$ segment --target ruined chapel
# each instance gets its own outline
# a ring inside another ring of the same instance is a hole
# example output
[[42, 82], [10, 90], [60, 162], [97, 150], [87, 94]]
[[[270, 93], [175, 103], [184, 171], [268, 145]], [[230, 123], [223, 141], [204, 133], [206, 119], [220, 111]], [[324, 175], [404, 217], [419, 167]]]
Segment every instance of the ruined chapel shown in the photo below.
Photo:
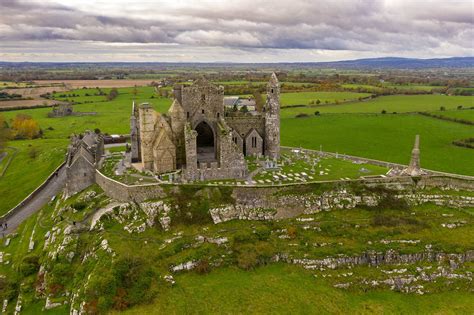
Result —
[[179, 171], [181, 178], [188, 181], [213, 179], [242, 178], [246, 177], [248, 172], [245, 156], [265, 156], [273, 160], [278, 159], [280, 152], [280, 85], [274, 72], [267, 85], [266, 102], [261, 111], [240, 112], [224, 106], [224, 88], [213, 84], [202, 78], [189, 85], [174, 86], [173, 93], [174, 100], [167, 114], [156, 112], [147, 102], [138, 106], [133, 105], [131, 120], [131, 161], [143, 170], [151, 171], [157, 174]]

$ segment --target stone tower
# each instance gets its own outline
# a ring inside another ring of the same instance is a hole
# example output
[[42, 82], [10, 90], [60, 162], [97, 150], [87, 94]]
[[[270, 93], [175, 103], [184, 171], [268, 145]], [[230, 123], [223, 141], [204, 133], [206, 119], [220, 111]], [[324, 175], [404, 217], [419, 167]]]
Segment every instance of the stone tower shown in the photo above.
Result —
[[414, 147], [411, 154], [411, 158], [410, 163], [408, 167], [402, 171], [402, 175], [415, 176], [419, 176], [425, 174], [425, 172], [421, 170], [420, 163], [420, 151], [419, 147], [420, 139], [418, 134], [417, 136], [416, 134]]
[[155, 131], [155, 111], [148, 103], [144, 103], [139, 106], [139, 113], [140, 127], [139, 127], [141, 147], [141, 160], [143, 164], [144, 169], [148, 169], [151, 170], [154, 162], [152, 149]]
[[264, 107], [265, 117], [265, 137], [264, 141], [265, 149], [265, 155], [272, 159], [278, 159], [280, 155], [280, 85], [275, 73], [272, 73], [270, 80], [267, 85], [267, 94], [266, 103]]
[[134, 163], [138, 162], [141, 158], [140, 147], [140, 136], [139, 131], [138, 112], [138, 108], [135, 104], [135, 101], [133, 101], [132, 106], [132, 114], [130, 120], [130, 127], [131, 149], [131, 162]]

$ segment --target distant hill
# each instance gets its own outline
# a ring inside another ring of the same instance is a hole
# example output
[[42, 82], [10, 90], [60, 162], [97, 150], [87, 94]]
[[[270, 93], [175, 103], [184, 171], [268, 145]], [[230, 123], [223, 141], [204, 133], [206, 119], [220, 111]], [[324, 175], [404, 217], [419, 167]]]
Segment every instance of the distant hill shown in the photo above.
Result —
[[333, 62], [319, 62], [314, 64], [322, 67], [349, 68], [393, 68], [397, 69], [420, 68], [461, 68], [474, 67], [474, 57], [457, 57], [447, 58], [425, 59], [390, 57], [386, 57], [382, 58], [375, 58], [339, 61]]
[[277, 66], [283, 68], [301, 67], [310, 68], [327, 68], [350, 69], [412, 69], [435, 68], [470, 68], [474, 67], [474, 57], [459, 57], [445, 58], [425, 59], [392, 57], [385, 57], [381, 58], [375, 58], [348, 60], [329, 62], [299, 62], [267, 63], [237, 63], [229, 62], [198, 63], [159, 62], [4, 62], [0, 61], [0, 68], [36, 68], [40, 69], [57, 68], [106, 68], [110, 67], [117, 68], [159, 68], [163, 67], [172, 68], [192, 67], [203, 68], [234, 68], [245, 67], [264, 68]]

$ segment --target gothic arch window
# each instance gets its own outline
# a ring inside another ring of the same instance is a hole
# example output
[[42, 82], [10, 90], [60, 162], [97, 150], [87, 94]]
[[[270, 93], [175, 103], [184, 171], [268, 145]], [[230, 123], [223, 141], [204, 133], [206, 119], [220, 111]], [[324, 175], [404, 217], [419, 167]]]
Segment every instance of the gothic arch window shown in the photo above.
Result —
[[272, 93], [274, 93], [274, 89], [272, 87], [271, 92]]

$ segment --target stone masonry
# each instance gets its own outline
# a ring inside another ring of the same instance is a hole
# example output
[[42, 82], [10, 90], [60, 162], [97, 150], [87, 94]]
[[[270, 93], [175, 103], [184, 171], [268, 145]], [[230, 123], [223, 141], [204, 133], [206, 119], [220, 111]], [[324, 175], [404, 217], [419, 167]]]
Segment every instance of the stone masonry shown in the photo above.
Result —
[[181, 85], [174, 87], [174, 101], [167, 114], [158, 113], [147, 103], [142, 104], [137, 108], [133, 103], [131, 122], [132, 162], [141, 164], [141, 168], [159, 174], [181, 171], [181, 180], [187, 181], [234, 178], [243, 178], [247, 176], [248, 171], [244, 156], [266, 156], [272, 159], [278, 159], [280, 152], [280, 86], [276, 75], [272, 74], [267, 86], [267, 100], [262, 112], [255, 111], [246, 113], [232, 111], [224, 108], [224, 87], [214, 85], [203, 78], [196, 81], [190, 86]]

